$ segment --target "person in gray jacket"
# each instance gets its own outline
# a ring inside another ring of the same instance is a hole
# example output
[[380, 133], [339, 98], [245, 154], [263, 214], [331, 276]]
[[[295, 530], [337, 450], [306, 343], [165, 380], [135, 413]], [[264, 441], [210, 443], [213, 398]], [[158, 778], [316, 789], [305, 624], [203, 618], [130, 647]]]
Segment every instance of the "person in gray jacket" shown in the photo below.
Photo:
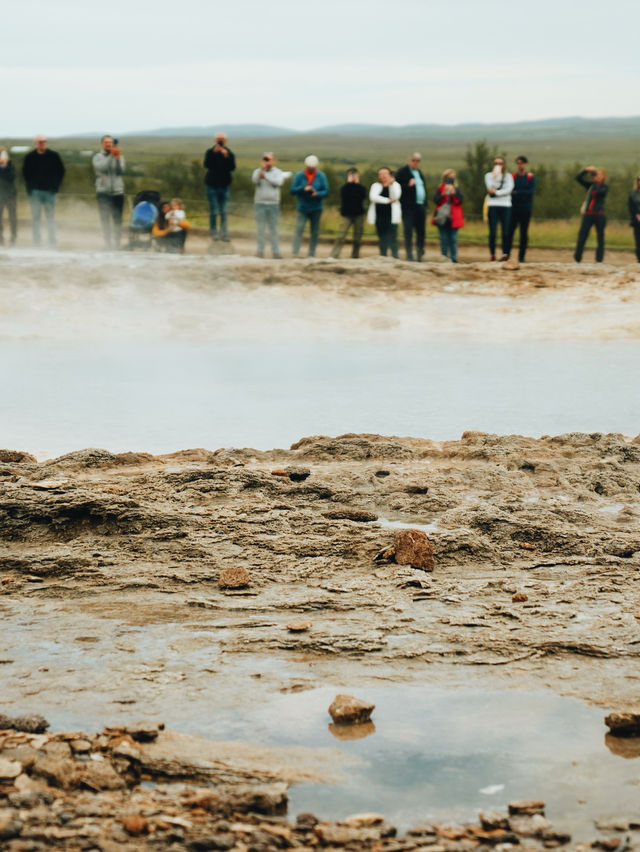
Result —
[[102, 150], [93, 156], [93, 165], [96, 178], [96, 195], [106, 249], [118, 249], [120, 245], [124, 199], [124, 183], [123, 176], [125, 168], [125, 161], [117, 142], [112, 136], [106, 135], [101, 138]]
[[266, 152], [262, 157], [260, 166], [253, 171], [252, 181], [256, 188], [254, 198], [254, 206], [257, 229], [257, 257], [264, 257], [265, 243], [265, 231], [268, 227], [273, 258], [281, 258], [278, 239], [278, 224], [280, 205], [280, 190], [285, 179], [290, 177], [291, 173], [282, 171], [275, 166], [275, 158], [272, 152]]

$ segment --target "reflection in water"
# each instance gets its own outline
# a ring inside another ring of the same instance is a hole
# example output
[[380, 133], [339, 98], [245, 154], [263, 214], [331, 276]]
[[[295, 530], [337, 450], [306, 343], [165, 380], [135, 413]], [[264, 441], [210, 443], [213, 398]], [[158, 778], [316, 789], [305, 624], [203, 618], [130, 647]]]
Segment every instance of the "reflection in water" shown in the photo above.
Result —
[[364, 723], [354, 724], [343, 724], [329, 723], [328, 729], [335, 738], [341, 741], [347, 741], [363, 739], [376, 732], [376, 728], [373, 722], [369, 721]]
[[627, 759], [631, 759], [640, 757], [640, 737], [623, 737], [614, 735], [610, 733], [606, 733], [604, 737], [604, 743], [611, 753], [620, 757]]

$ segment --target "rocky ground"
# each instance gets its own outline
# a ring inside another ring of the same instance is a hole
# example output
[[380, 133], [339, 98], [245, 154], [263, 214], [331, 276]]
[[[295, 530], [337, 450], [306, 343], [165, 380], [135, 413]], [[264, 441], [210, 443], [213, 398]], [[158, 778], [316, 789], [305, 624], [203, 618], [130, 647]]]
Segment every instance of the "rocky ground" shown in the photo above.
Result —
[[[618, 711], [637, 702], [640, 604], [637, 586], [640, 562], [640, 438], [578, 433], [537, 439], [466, 432], [459, 441], [443, 442], [363, 434], [304, 438], [287, 450], [189, 450], [165, 456], [85, 450], [40, 463], [24, 452], [5, 450], [0, 455], [0, 609], [5, 627], [0, 638], [3, 685], [0, 712], [63, 711], [72, 692], [75, 707], [94, 707], [97, 698], [114, 708], [97, 715], [156, 713], [178, 701], [206, 699], [211, 710], [282, 691], [308, 689], [327, 682], [366, 686], [380, 680], [551, 689]], [[447, 835], [438, 825], [400, 840], [377, 821], [325, 827], [310, 817], [297, 826], [274, 814], [284, 808], [284, 787], [274, 806], [259, 806], [244, 790], [225, 800], [216, 776], [214, 793], [191, 787], [202, 779], [196, 770], [176, 770], [181, 787], [140, 788], [139, 781], [163, 775], [137, 754], [139, 747], [121, 725], [116, 734], [0, 734], [5, 751], [0, 756], [0, 836], [12, 838], [9, 849], [82, 848], [264, 849], [294, 847], [465, 850], [513, 840], [514, 827], [504, 821]], [[225, 783], [284, 783], [292, 774], [255, 768], [240, 771], [234, 757], [225, 762]], [[132, 630], [170, 630], [176, 656], [164, 644], [132, 639]], [[70, 651], [42, 657], [45, 638]], [[549, 845], [561, 842], [547, 824], [536, 836]], [[49, 758], [62, 761], [65, 770], [47, 770]], [[90, 781], [98, 767], [112, 780]], [[248, 683], [246, 659], [257, 676]], [[415, 528], [408, 550], [402, 537]]]

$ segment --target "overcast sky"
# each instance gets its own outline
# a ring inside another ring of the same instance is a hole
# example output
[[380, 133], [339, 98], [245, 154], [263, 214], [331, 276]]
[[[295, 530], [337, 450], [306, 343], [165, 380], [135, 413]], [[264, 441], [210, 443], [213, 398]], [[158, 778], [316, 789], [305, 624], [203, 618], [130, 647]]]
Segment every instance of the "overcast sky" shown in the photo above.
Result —
[[472, 0], [389, 0], [326, 0], [310, 4], [300, 0], [274, 0], [270, 2], [183, 0], [111, 0], [102, 4], [65, 0], [31, 0], [11, 7], [10, 26], [2, 26], [0, 60], [2, 79], [2, 133], [6, 136], [61, 135], [89, 131], [117, 133], [158, 127], [264, 123], [300, 129], [350, 122], [401, 124], [515, 121], [574, 115], [593, 117], [640, 114], [636, 93], [640, 70], [637, 29], [640, 19], [638, 0], [583, 1], [575, 5], [565, 0], [537, 0], [528, 4]]

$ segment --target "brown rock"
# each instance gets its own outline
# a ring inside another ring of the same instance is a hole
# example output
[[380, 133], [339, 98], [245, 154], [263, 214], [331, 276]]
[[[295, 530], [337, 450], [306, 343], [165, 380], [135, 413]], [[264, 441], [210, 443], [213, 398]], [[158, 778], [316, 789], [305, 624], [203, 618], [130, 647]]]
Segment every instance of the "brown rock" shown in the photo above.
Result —
[[628, 712], [622, 713], [612, 713], [606, 716], [604, 721], [613, 736], [630, 737], [640, 736], [640, 713]]
[[297, 482], [304, 481], [309, 477], [311, 472], [309, 468], [297, 466], [290, 466], [285, 469], [286, 474], [292, 482]]
[[339, 510], [334, 510], [324, 513], [323, 516], [328, 519], [335, 520], [350, 520], [356, 522], [369, 522], [376, 521], [379, 517], [375, 514], [364, 510], [352, 509], [343, 509]]
[[250, 576], [249, 571], [242, 566], [224, 569], [220, 575], [218, 584], [221, 589], [239, 589], [246, 588], [250, 583]]
[[488, 812], [482, 812], [478, 814], [481, 825], [485, 830], [499, 829], [507, 829], [510, 827], [507, 815], [498, 811], [492, 811]]
[[147, 820], [141, 814], [134, 814], [122, 817], [120, 821], [125, 829], [130, 835], [137, 836], [148, 833], [149, 827]]
[[512, 596], [512, 602], [515, 603], [525, 602], [528, 601], [528, 596], [524, 593], [517, 593]]
[[551, 829], [551, 823], [540, 813], [535, 813], [531, 814], [514, 814], [509, 820], [509, 824], [512, 830], [517, 834], [524, 837], [542, 836], [547, 831]]
[[0, 462], [5, 463], [37, 463], [37, 459], [31, 454], [21, 451], [4, 449], [0, 449]]
[[347, 844], [358, 844], [380, 840], [381, 836], [380, 829], [374, 827], [360, 828], [345, 827], [320, 823], [316, 825], [314, 830], [316, 835], [324, 845], [331, 846], [343, 846]]
[[43, 733], [50, 726], [45, 718], [39, 715], [29, 715], [14, 717], [10, 717], [0, 714], [0, 729], [13, 729], [19, 731], [30, 733]]
[[37, 759], [32, 770], [32, 775], [44, 778], [51, 786], [69, 789], [75, 787], [76, 777], [76, 762], [69, 758], [61, 758], [53, 756], [45, 756]]
[[357, 724], [368, 722], [375, 705], [345, 694], [338, 694], [328, 709], [328, 711], [335, 723], [340, 724]]
[[433, 571], [434, 567], [433, 547], [424, 531], [413, 529], [403, 529], [396, 532], [394, 538], [394, 557], [397, 564], [408, 564], [415, 568], [427, 571]]
[[509, 815], [527, 815], [540, 814], [544, 816], [545, 802], [538, 800], [518, 800], [508, 804]]
[[285, 625], [288, 631], [295, 632], [304, 632], [309, 630], [312, 626], [312, 621], [299, 621], [297, 622], [290, 622]]
[[615, 852], [622, 843], [622, 838], [618, 837], [614, 837], [610, 838], [601, 838], [596, 840], [591, 844], [592, 848], [596, 848], [606, 850], [606, 852]]
[[369, 827], [383, 824], [385, 819], [383, 815], [372, 813], [360, 813], [358, 814], [351, 815], [343, 820], [338, 821], [338, 825], [358, 828]]
[[0, 840], [7, 840], [19, 835], [24, 824], [18, 819], [18, 812], [10, 808], [0, 808]]
[[275, 469], [271, 471], [271, 475], [286, 478], [288, 477], [288, 474], [286, 470], [282, 469]]
[[82, 739], [77, 739], [70, 742], [70, 746], [74, 754], [84, 754], [88, 753], [91, 749], [91, 744], [88, 740]]
[[95, 791], [123, 789], [126, 785], [124, 779], [120, 776], [109, 762], [105, 761], [90, 761], [81, 766], [77, 772], [76, 781], [77, 786], [85, 787]]

